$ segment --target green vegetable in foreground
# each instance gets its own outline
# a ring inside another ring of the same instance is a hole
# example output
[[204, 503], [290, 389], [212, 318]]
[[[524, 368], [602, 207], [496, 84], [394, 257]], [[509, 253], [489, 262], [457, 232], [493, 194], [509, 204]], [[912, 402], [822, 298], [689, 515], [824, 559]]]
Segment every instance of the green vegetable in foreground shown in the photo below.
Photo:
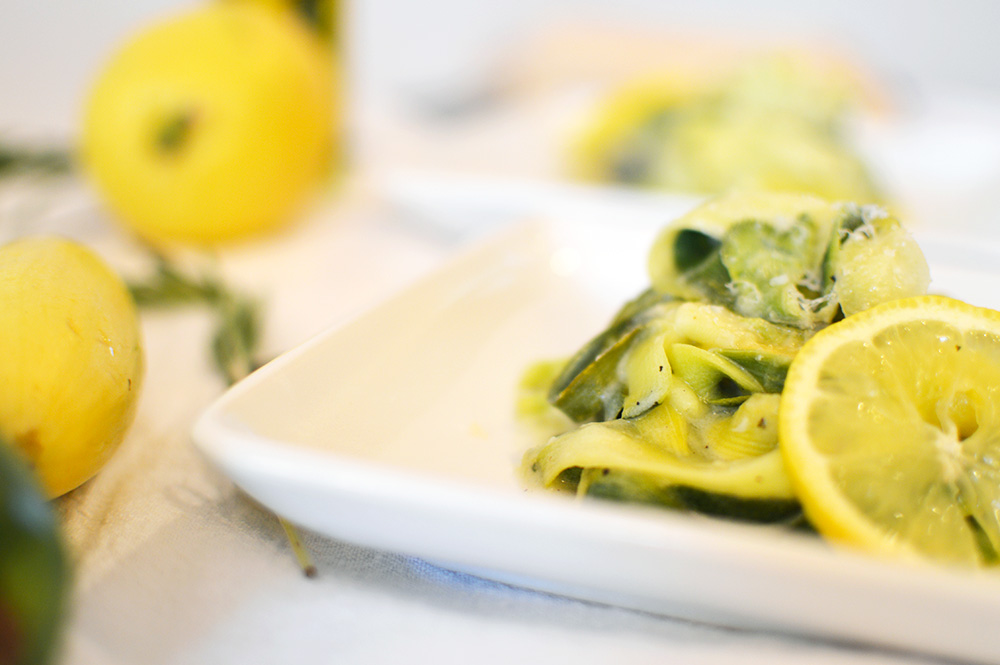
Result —
[[0, 440], [0, 662], [4, 665], [40, 665], [51, 662], [56, 652], [65, 614], [70, 576], [69, 563], [56, 518], [45, 496], [24, 460], [7, 444]]

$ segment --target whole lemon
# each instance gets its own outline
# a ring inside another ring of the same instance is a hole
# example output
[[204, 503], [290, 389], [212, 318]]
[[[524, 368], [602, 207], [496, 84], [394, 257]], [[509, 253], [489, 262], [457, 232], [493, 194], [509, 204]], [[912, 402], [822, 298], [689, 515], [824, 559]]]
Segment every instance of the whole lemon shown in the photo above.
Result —
[[113, 211], [128, 226], [148, 241], [213, 244], [254, 235], [289, 221], [327, 173], [332, 152], [335, 120], [332, 54], [306, 26], [292, 15], [249, 4], [220, 3], [201, 6], [140, 32], [115, 55], [97, 79], [85, 105], [81, 151], [82, 163]]
[[50, 497], [61, 495], [92, 477], [115, 452], [133, 421], [145, 366], [138, 317], [130, 294], [119, 277], [93, 251], [75, 242], [50, 236], [17, 240], [0, 248], [0, 390], [0, 439], [11, 443], [23, 452]]

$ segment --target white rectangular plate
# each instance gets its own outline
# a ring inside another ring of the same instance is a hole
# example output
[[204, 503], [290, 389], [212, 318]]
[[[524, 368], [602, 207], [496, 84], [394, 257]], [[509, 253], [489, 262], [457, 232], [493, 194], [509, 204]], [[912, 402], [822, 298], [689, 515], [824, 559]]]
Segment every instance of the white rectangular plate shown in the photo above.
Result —
[[[516, 472], [522, 454], [532, 443], [514, 421], [515, 385], [524, 367], [536, 359], [566, 355], [598, 331], [613, 311], [646, 284], [645, 259], [656, 225], [624, 219], [614, 224], [539, 222], [512, 227], [458, 258], [442, 271], [348, 325], [327, 331], [269, 364], [221, 396], [198, 420], [193, 434], [199, 449], [251, 496], [289, 520], [333, 538], [421, 557], [451, 568], [574, 597], [728, 625], [763, 628], [975, 660], [991, 660], [1000, 654], [1000, 582], [997, 577], [879, 560], [834, 548], [810, 536], [678, 514], [666, 510], [573, 499], [525, 489]], [[933, 288], [987, 306], [1000, 306], [1000, 274], [990, 271], [997, 253], [928, 235], [920, 239], [932, 260]], [[663, 210], [664, 221], [684, 210]]]

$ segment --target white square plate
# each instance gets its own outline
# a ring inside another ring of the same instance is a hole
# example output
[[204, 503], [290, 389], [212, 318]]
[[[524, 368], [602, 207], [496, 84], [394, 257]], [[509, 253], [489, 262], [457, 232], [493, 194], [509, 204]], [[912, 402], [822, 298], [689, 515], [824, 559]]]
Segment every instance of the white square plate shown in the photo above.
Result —
[[[275, 360], [228, 391], [200, 417], [193, 432], [197, 446], [248, 494], [287, 519], [333, 538], [421, 557], [454, 569], [574, 597], [723, 624], [790, 632], [975, 660], [993, 660], [1000, 652], [1000, 580], [995, 576], [878, 560], [831, 547], [814, 537], [642, 507], [573, 499], [525, 489], [515, 473], [522, 453], [532, 444], [514, 421], [515, 385], [524, 367], [535, 359], [566, 355], [598, 331], [621, 302], [645, 286], [645, 255], [657, 228], [625, 219], [615, 224], [534, 222], [511, 227], [466, 253], [438, 273], [346, 326], [330, 330]], [[1000, 273], [990, 271], [998, 255], [991, 250], [926, 235], [919, 238], [932, 262], [933, 288], [982, 305], [1000, 306]], [[672, 218], [680, 210], [663, 210], [663, 220]]]

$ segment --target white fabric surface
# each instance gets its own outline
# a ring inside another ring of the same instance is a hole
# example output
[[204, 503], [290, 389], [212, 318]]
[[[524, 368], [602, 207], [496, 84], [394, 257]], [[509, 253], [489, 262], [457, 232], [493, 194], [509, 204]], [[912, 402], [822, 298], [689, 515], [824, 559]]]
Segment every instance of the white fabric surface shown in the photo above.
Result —
[[[576, 601], [486, 581], [401, 555], [375, 551], [309, 533], [302, 534], [320, 572], [311, 580], [302, 575], [276, 517], [248, 499], [197, 454], [189, 437], [194, 418], [225, 388], [208, 361], [209, 316], [196, 308], [142, 314], [148, 367], [137, 419], [119, 453], [96, 478], [58, 503], [75, 558], [76, 575], [71, 614], [60, 662], [68, 665], [356, 663], [547, 663], [672, 662], [741, 665], [791, 663], [918, 663], [919, 658], [786, 636], [740, 631]], [[273, 354], [286, 350], [330, 325], [345, 321], [446, 260], [456, 246], [414, 231], [406, 219], [360, 187], [349, 187], [284, 236], [220, 253], [217, 264], [231, 284], [264, 300], [266, 316], [265, 350]], [[6, 224], [10, 234], [56, 229], [87, 241], [126, 274], [140, 265], [139, 253], [82, 191], [74, 190], [54, 204], [5, 210], [6, 220], [31, 219], [31, 224]]]

